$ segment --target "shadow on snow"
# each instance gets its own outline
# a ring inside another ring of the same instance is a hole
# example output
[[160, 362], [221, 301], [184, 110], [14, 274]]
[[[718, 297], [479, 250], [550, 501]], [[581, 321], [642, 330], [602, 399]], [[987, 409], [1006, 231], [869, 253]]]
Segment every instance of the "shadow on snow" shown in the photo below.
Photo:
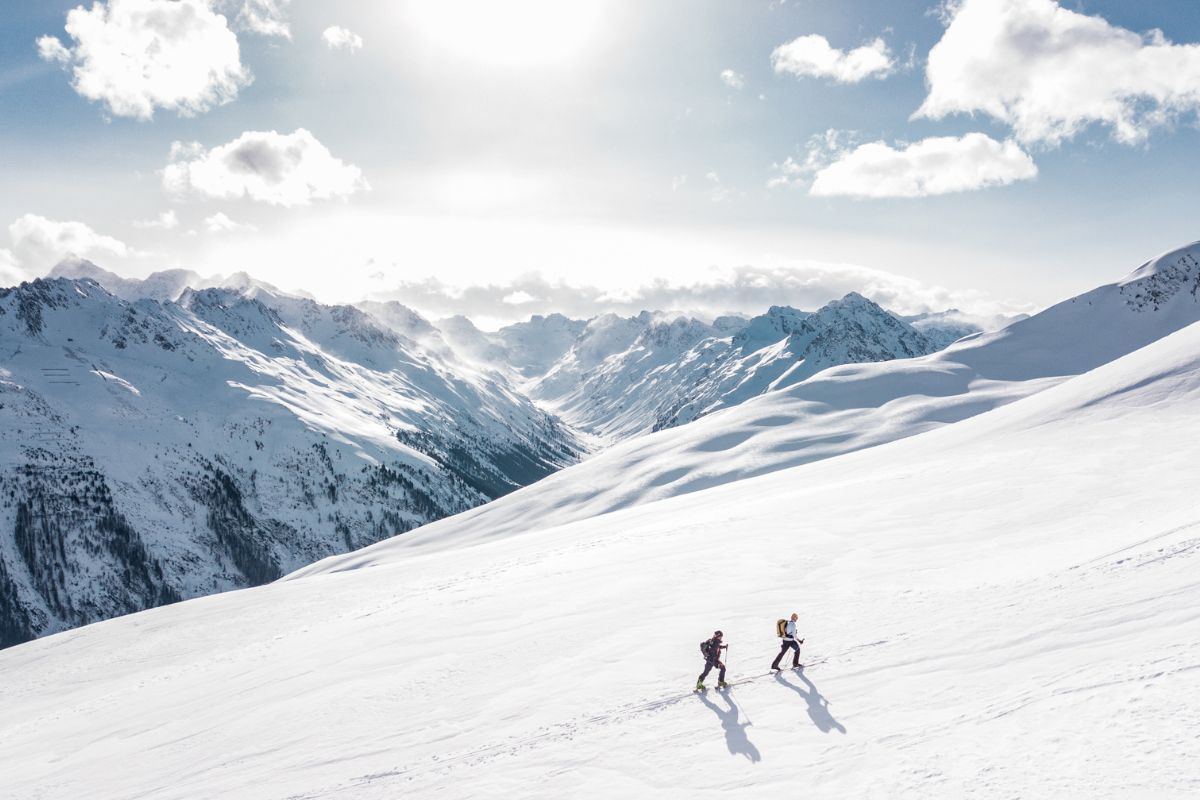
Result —
[[727, 692], [720, 692], [719, 696], [729, 705], [728, 711], [711, 702], [703, 693], [698, 695], [701, 702], [718, 716], [724, 731], [727, 746], [731, 755], [743, 755], [752, 762], [758, 762], [762, 759], [759, 750], [747, 737], [745, 729], [753, 723], [747, 718], [746, 722], [739, 722], [740, 711]]
[[847, 729], [833, 717], [829, 710], [828, 700], [820, 693], [815, 685], [810, 681], [802, 669], [796, 673], [806, 686], [807, 690], [785, 679], [782, 673], [776, 673], [775, 678], [778, 683], [794, 691], [807, 701], [807, 712], [814, 725], [825, 734], [836, 730], [844, 735]]

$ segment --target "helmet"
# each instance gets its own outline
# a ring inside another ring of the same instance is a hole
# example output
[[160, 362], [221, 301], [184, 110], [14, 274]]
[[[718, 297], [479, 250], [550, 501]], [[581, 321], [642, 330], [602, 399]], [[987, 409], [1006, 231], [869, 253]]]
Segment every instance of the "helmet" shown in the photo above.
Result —
[[718, 630], [714, 631], [714, 636], [718, 637], [722, 637], [723, 635], [722, 631]]

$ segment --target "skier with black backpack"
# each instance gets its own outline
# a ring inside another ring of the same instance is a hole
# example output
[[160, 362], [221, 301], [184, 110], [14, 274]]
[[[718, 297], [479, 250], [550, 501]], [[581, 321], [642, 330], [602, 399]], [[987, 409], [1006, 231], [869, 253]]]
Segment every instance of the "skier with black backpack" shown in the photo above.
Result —
[[779, 671], [781, 659], [788, 650], [793, 650], [793, 668], [798, 668], [802, 666], [799, 661], [800, 652], [799, 645], [803, 643], [804, 639], [797, 639], [797, 627], [798, 615], [794, 612], [789, 620], [777, 620], [777, 634], [782, 640], [780, 652], [775, 658], [771, 666], [772, 670]]
[[705, 669], [699, 676], [696, 686], [696, 691], [704, 691], [706, 688], [703, 682], [714, 667], [719, 668], [718, 683], [718, 688], [727, 688], [729, 684], [725, 682], [726, 666], [720, 659], [721, 649], [727, 649], [728, 645], [722, 643], [723, 633], [717, 629], [711, 639], [706, 640], [700, 644], [700, 650], [705, 659]]

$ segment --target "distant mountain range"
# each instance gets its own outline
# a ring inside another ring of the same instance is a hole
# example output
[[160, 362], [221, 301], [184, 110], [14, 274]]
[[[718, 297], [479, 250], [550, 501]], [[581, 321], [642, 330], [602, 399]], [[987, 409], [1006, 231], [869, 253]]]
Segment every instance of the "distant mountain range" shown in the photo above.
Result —
[[575, 463], [600, 446], [686, 423], [775, 389], [790, 387], [831, 366], [925, 356], [965, 329], [954, 313], [904, 320], [855, 293], [811, 313], [778, 306], [755, 318], [727, 316], [710, 322], [658, 313], [576, 320], [552, 314], [486, 333], [462, 317], [431, 322], [398, 302], [327, 306], [240, 275], [216, 282], [179, 269], [135, 281], [75, 258], [57, 266], [52, 276], [0, 292], [0, 646], [175, 600], [268, 582], [315, 560], [358, 548], [486, 503]]
[[[563, 525], [866, 449], [951, 425], [1030, 397], [1128, 355], [1200, 321], [1200, 241], [1151, 260], [1120, 281], [1091, 290], [997, 331], [973, 335], [931, 355], [910, 359], [841, 365], [782, 390], [761, 395], [683, 426], [619, 442], [598, 455], [485, 506], [427, 526], [418, 533], [342, 557], [342, 565], [371, 563], [391, 552], [450, 548], [527, 531], [536, 526]], [[336, 560], [305, 571], [335, 569]], [[1110, 465], [1114, 480], [1120, 480], [1120, 465]]]

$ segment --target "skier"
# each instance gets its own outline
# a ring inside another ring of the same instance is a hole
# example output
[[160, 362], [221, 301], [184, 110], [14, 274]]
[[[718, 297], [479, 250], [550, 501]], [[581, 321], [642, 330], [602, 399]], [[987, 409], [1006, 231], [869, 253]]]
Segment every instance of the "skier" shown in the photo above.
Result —
[[722, 643], [723, 632], [717, 629], [712, 638], [701, 643], [700, 647], [705, 659], [705, 669], [699, 676], [696, 687], [696, 691], [702, 691], [706, 689], [703, 681], [714, 667], [719, 667], [718, 688], [725, 688], [729, 685], [725, 682], [726, 666], [720, 659], [721, 651], [729, 646]]
[[793, 669], [802, 666], [799, 661], [800, 650], [799, 646], [805, 640], [796, 638], [797, 630], [796, 624], [799, 614], [793, 613], [786, 626], [780, 652], [775, 658], [770, 669], [777, 671], [781, 669], [779, 665], [782, 658], [789, 649], [793, 650]]

